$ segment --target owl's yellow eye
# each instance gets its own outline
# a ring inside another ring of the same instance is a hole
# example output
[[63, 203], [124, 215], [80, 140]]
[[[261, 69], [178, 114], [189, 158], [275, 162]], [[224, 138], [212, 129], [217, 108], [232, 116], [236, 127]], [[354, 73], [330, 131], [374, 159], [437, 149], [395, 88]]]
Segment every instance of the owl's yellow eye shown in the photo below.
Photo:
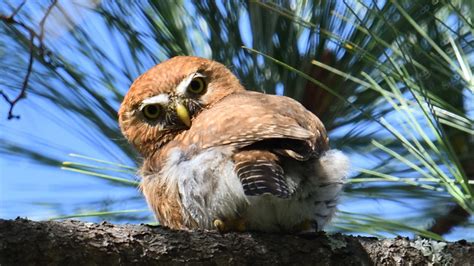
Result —
[[155, 119], [159, 117], [160, 116], [162, 107], [160, 105], [156, 104], [149, 104], [151, 105], [146, 105], [142, 110], [144, 116], [148, 119]]
[[201, 77], [197, 77], [190, 82], [188, 88], [187, 87], [188, 92], [190, 92], [196, 94], [201, 94], [205, 92], [206, 86], [204, 79]]

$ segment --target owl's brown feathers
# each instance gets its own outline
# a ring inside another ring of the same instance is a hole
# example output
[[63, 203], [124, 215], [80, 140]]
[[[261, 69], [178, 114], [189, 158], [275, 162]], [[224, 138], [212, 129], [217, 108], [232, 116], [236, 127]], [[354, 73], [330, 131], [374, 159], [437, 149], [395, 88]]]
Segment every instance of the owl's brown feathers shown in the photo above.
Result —
[[[152, 68], [133, 83], [120, 108], [119, 121], [123, 133], [145, 158], [141, 171], [143, 191], [151, 208], [162, 223], [174, 228], [212, 228], [214, 221], [243, 219], [248, 228], [267, 231], [284, 230], [296, 230], [298, 224], [307, 222], [319, 224], [315, 229], [320, 229], [334, 211], [332, 205], [318, 205], [320, 201], [335, 200], [347, 173], [347, 159], [338, 151], [330, 152], [326, 131], [320, 120], [297, 102], [287, 97], [269, 95], [245, 90], [234, 75], [220, 63], [196, 57], [175, 57]], [[143, 112], [152, 103], [161, 111], [153, 120]], [[198, 78], [206, 87], [201, 93], [193, 93], [197, 83], [190, 83]], [[331, 188], [322, 193], [318, 184], [329, 184]], [[292, 206], [297, 208], [288, 210]]]

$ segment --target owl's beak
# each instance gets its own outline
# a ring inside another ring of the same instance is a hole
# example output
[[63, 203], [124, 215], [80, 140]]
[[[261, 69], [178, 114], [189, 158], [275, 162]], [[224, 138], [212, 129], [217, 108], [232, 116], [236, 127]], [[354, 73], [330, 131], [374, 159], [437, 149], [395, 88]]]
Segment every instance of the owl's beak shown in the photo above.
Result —
[[179, 119], [188, 127], [190, 127], [191, 123], [191, 121], [188, 110], [187, 109], [183, 104], [178, 102], [177, 104], [176, 102], [176, 112]]

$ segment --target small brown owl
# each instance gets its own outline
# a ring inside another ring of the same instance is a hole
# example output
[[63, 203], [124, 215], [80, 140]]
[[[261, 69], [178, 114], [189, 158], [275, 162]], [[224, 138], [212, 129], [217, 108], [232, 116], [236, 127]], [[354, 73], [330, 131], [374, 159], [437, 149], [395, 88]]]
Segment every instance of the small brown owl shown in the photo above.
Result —
[[296, 101], [290, 98], [246, 91], [235, 76], [223, 65], [217, 62], [197, 57], [179, 56], [158, 64], [136, 80], [125, 97], [119, 112], [119, 121], [122, 132], [141, 154], [144, 159], [141, 169], [141, 188], [149, 205], [161, 224], [177, 229], [194, 228], [242, 231], [246, 230], [295, 232], [321, 230], [334, 214], [339, 195], [348, 171], [349, 162], [346, 156], [339, 151], [329, 149], [327, 133], [320, 120]]

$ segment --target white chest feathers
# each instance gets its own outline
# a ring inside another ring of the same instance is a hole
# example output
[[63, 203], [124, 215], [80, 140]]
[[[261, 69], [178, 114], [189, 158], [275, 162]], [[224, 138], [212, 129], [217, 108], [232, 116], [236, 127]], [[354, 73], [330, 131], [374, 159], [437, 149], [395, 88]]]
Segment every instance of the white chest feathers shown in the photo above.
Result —
[[285, 177], [290, 190], [295, 191], [289, 199], [282, 199], [271, 195], [255, 196], [246, 196], [241, 183], [234, 169], [234, 164], [231, 159], [231, 149], [222, 147], [207, 150], [190, 158], [186, 158], [185, 154], [177, 149], [172, 151], [168, 160], [160, 172], [160, 176], [169, 182], [178, 186], [185, 219], [196, 221], [200, 228], [212, 229], [214, 219], [229, 219], [244, 218], [248, 230], [271, 231], [287, 231], [304, 222], [314, 223], [314, 229], [319, 230], [328, 222], [334, 213], [338, 198], [348, 172], [349, 162], [346, 156], [342, 152], [335, 150], [331, 150], [325, 153], [320, 159], [315, 161], [315, 166], [312, 171], [303, 173], [297, 162], [285, 168]]

